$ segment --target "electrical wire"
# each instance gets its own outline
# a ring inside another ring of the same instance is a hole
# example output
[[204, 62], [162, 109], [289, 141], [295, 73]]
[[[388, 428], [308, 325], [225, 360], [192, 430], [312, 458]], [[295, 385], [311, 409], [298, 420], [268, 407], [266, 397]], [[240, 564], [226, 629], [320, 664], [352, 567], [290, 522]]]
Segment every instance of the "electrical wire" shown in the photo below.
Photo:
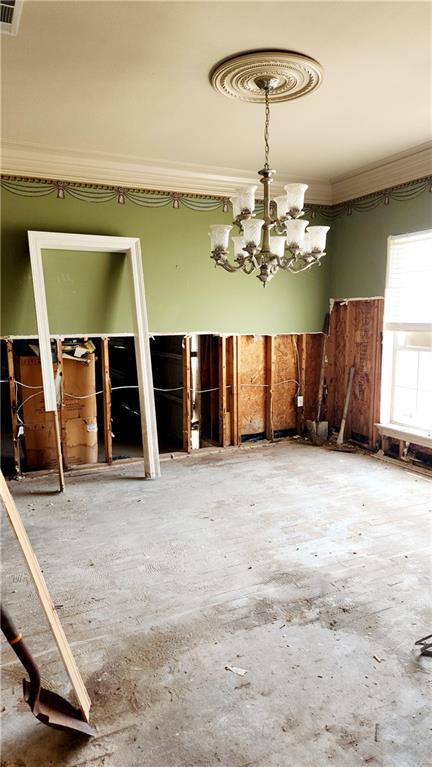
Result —
[[298, 393], [302, 392], [303, 394], [302, 388], [303, 390], [303, 384], [301, 372], [300, 359], [298, 348], [297, 339], [295, 335], [291, 335], [292, 341], [292, 343], [294, 347], [296, 355], [297, 365], [298, 387]]
[[[31, 399], [41, 394], [42, 386], [37, 387], [24, 384], [14, 378], [15, 389], [19, 385], [26, 388], [39, 390], [24, 399], [16, 409], [15, 413], [19, 422], [23, 426], [27, 425], [22, 420], [19, 414], [25, 403]], [[64, 391], [64, 396], [71, 399], [80, 400], [88, 399], [98, 395], [103, 394], [103, 389], [87, 395], [74, 395]], [[208, 393], [219, 391], [220, 387], [209, 388], [203, 390], [191, 388], [192, 395]], [[183, 391], [185, 387], [180, 385], [180, 387], [168, 388], [153, 387], [155, 392], [164, 392]], [[270, 388], [271, 384], [240, 383], [239, 388], [245, 387], [264, 388]], [[297, 393], [300, 386], [299, 381], [292, 379], [287, 379], [273, 384], [273, 388], [284, 384], [293, 383], [297, 385]], [[111, 391], [126, 389], [139, 389], [138, 385], [125, 385], [121, 386], [112, 387]], [[8, 379], [0, 381], [0, 383], [9, 383]], [[232, 388], [232, 385], [228, 385], [224, 388], [228, 389]], [[17, 399], [17, 390], [14, 395]]]

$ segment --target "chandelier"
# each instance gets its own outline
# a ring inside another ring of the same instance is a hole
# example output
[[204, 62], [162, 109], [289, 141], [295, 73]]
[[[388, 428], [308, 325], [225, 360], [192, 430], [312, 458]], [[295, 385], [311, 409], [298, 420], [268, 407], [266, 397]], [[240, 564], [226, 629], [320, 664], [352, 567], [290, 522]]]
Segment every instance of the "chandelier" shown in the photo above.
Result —
[[[216, 265], [232, 273], [240, 270], [247, 274], [255, 273], [264, 287], [279, 270], [295, 273], [302, 272], [319, 263], [324, 255], [328, 226], [309, 226], [309, 222], [303, 218], [304, 196], [308, 186], [301, 183], [286, 184], [284, 195], [272, 197], [269, 189], [276, 171], [270, 169], [269, 151], [270, 102], [291, 100], [302, 96], [318, 87], [322, 79], [322, 70], [318, 62], [304, 55], [285, 51], [254, 51], [232, 57], [216, 65], [209, 76], [215, 89], [227, 96], [265, 104], [264, 153], [264, 167], [258, 171], [263, 189], [263, 218], [256, 218], [255, 185], [242, 187], [230, 200], [233, 212], [233, 225], [217, 224], [210, 226], [211, 256]], [[230, 261], [229, 242], [233, 226], [237, 227], [239, 234], [232, 236], [233, 257]]]

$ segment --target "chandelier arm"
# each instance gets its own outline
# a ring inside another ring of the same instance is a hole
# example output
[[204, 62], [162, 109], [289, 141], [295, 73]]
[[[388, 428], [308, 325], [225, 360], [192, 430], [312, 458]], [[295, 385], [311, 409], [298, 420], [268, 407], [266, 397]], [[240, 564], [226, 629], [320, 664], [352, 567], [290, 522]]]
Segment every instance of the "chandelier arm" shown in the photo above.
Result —
[[254, 260], [251, 259], [249, 262], [245, 262], [242, 267], [243, 272], [248, 275], [252, 274], [258, 267], [258, 266], [254, 264]]
[[285, 268], [285, 270], [294, 273], [299, 273], [305, 271], [313, 266], [314, 264], [319, 263], [318, 259], [311, 262], [307, 262], [305, 263], [304, 259], [300, 259], [303, 265], [302, 265], [297, 268], [295, 268], [296, 261], [289, 263]]
[[227, 260], [222, 260], [217, 263], [217, 265], [221, 266], [227, 271], [231, 273], [237, 272], [240, 269], [245, 265], [243, 264], [232, 264]]

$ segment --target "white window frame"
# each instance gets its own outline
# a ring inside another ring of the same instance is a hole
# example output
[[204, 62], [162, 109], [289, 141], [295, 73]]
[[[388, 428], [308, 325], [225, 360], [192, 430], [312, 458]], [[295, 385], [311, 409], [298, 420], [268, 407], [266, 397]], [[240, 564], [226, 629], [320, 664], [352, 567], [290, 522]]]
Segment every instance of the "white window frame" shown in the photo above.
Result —
[[88, 251], [93, 252], [116, 253], [126, 258], [129, 270], [138, 384], [145, 473], [146, 478], [154, 478], [160, 476], [160, 468], [151, 360], [140, 241], [136, 238], [36, 231], [28, 231], [28, 237], [35, 303], [40, 354], [45, 411], [50, 412], [57, 412], [57, 401], [51, 353], [51, 348], [47, 306], [42, 257], [42, 250]]
[[[393, 383], [397, 346], [397, 339], [396, 335], [397, 331], [408, 332], [432, 332], [432, 325], [420, 323], [386, 323], [386, 307], [384, 303], [384, 324], [382, 358], [381, 393], [380, 408], [380, 422], [377, 426], [382, 434], [389, 436], [398, 437], [407, 441], [416, 442], [424, 446], [432, 447], [432, 433], [418, 428], [401, 424], [393, 420], [394, 396], [394, 387]], [[390, 235], [387, 240], [386, 290], [389, 284], [390, 270], [390, 257], [392, 241], [405, 238], [411, 238], [417, 234], [432, 234], [432, 230], [423, 230], [418, 232], [412, 232], [402, 235]]]

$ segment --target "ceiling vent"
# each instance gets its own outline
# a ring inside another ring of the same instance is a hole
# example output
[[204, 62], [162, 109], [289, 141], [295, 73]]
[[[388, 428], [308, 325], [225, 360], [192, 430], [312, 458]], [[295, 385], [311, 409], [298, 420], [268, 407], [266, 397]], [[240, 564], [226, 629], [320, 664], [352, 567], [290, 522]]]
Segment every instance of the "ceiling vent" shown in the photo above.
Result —
[[0, 0], [0, 22], [1, 32], [6, 34], [13, 35], [17, 35], [22, 8], [23, 0]]

